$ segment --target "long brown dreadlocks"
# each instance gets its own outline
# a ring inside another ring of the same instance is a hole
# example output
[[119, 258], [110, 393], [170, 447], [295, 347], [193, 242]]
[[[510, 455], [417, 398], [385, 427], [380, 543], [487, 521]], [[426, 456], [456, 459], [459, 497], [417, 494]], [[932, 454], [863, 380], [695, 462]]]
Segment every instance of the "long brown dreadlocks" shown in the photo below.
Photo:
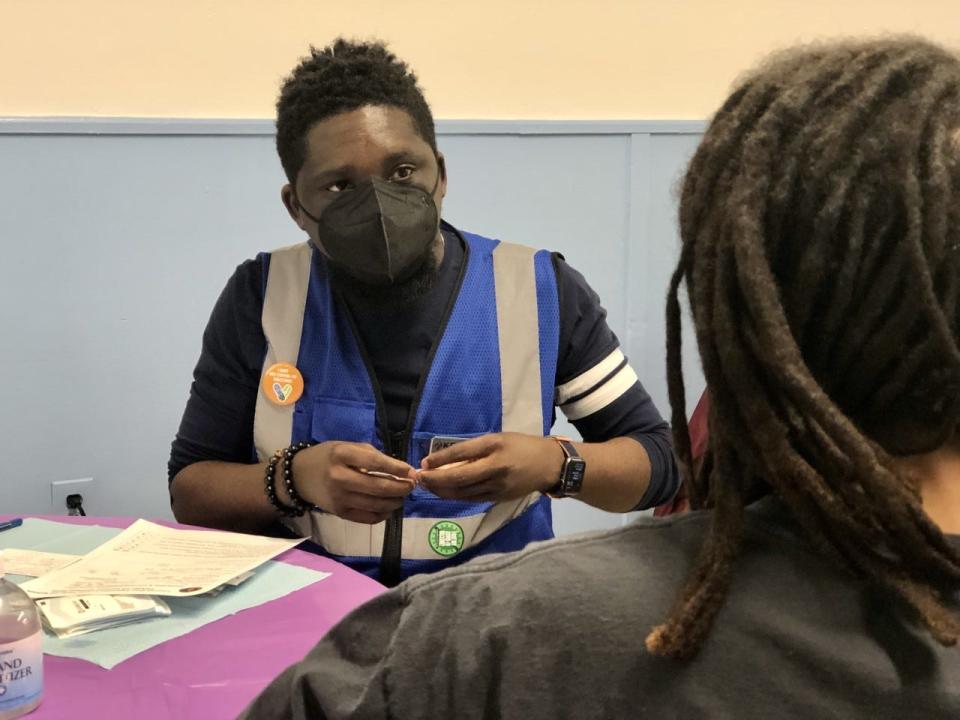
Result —
[[960, 558], [921, 508], [918, 485], [897, 468], [894, 457], [930, 451], [953, 441], [960, 417], [960, 349], [958, 345], [958, 292], [960, 285], [960, 62], [956, 56], [918, 38], [822, 45], [777, 55], [739, 85], [711, 122], [685, 176], [680, 206], [681, 256], [670, 285], [667, 308], [668, 379], [676, 448], [685, 471], [691, 466], [681, 362], [680, 283], [686, 282], [704, 371], [711, 395], [708, 450], [699, 477], [689, 479], [693, 506], [713, 508], [711, 526], [697, 562], [668, 619], [649, 634], [646, 647], [655, 654], [686, 658], [697, 652], [725, 598], [741, 542], [745, 504], [770, 491], [783, 500], [814, 543], [864, 579], [894, 592], [913, 610], [940, 644], [954, 645], [960, 635], [960, 619], [944, 605], [945, 594], [960, 588]]

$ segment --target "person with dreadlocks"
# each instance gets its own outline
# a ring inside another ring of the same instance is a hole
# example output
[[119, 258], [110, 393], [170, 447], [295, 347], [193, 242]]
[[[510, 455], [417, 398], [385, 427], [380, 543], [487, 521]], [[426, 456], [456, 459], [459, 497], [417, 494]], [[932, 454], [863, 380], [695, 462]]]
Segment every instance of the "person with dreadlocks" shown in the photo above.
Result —
[[960, 437], [960, 58], [917, 38], [818, 45], [777, 55], [743, 80], [713, 118], [686, 172], [680, 204], [681, 256], [668, 294], [668, 369], [675, 441], [685, 463], [690, 455], [681, 367], [679, 287], [686, 284], [710, 397], [708, 450], [691, 492], [695, 511], [658, 520], [643, 518], [625, 529], [535, 545], [519, 554], [489, 558], [406, 584], [359, 608], [251, 704], [244, 718], [448, 717], [467, 718], [732, 718], [955, 719], [960, 717]]
[[[277, 106], [277, 150], [288, 181], [280, 193], [287, 212], [309, 241], [261, 255], [239, 266], [216, 305], [206, 331], [191, 393], [171, 454], [169, 473], [173, 511], [181, 522], [249, 532], [280, 532], [279, 523], [314, 542], [304, 547], [325, 553], [392, 586], [413, 573], [432, 572], [486, 553], [520, 550], [530, 541], [552, 538], [551, 497], [568, 496], [616, 513], [654, 506], [670, 499], [680, 483], [668, 427], [627, 362], [595, 292], [560, 256], [463, 232], [441, 220], [440, 209], [447, 186], [446, 162], [437, 147], [433, 118], [413, 73], [381, 43], [338, 41], [305, 57], [284, 83]], [[558, 404], [586, 442], [549, 437]]]

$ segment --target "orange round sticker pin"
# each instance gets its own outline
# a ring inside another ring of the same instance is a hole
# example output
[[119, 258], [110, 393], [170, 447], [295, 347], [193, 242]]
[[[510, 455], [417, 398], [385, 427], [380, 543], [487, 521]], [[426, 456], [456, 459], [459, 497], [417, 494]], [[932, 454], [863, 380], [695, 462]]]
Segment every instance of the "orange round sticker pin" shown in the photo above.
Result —
[[304, 382], [301, 374], [295, 366], [287, 363], [276, 363], [268, 368], [264, 374], [261, 383], [261, 389], [269, 400], [275, 404], [283, 406], [294, 404], [302, 395], [304, 390]]

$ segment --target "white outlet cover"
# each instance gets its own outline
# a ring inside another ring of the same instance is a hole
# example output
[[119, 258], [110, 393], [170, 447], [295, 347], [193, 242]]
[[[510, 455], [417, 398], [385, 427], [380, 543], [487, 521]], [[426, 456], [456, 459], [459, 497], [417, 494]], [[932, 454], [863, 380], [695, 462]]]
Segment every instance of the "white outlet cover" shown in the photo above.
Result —
[[97, 482], [93, 477], [56, 481], [51, 482], [51, 513], [55, 515], [67, 515], [66, 497], [77, 492], [83, 496], [83, 509], [89, 515], [107, 515], [100, 501]]

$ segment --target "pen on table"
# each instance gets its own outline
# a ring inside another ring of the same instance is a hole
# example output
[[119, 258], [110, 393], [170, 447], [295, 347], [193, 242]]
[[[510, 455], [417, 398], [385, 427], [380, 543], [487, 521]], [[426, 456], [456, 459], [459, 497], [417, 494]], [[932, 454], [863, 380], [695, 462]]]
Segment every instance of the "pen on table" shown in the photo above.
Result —
[[0, 532], [11, 529], [21, 526], [23, 522], [22, 518], [17, 518], [4, 522], [0, 522]]

